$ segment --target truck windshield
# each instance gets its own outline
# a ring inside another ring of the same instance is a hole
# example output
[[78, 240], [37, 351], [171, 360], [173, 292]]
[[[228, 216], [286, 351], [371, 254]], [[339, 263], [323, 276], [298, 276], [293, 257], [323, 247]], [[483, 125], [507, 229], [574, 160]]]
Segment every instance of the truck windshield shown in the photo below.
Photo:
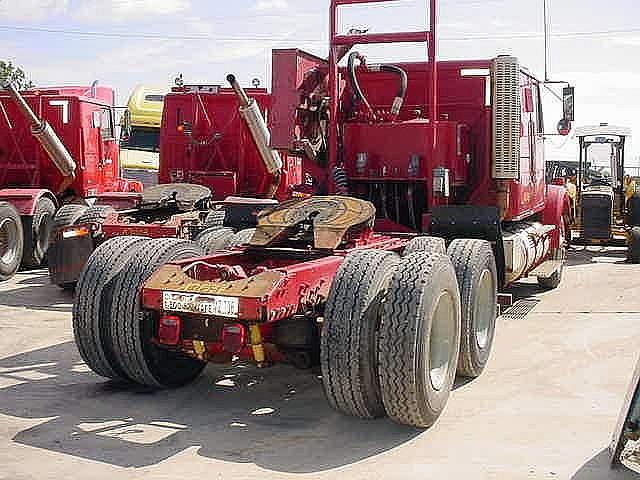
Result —
[[590, 146], [588, 158], [586, 165], [585, 178], [585, 183], [602, 184], [611, 185], [611, 181], [613, 174], [613, 168], [615, 165], [615, 160], [612, 156], [612, 150], [610, 145], [606, 144], [595, 144]]
[[152, 151], [154, 152], [159, 151], [159, 129], [133, 127], [131, 130], [129, 135], [123, 135], [121, 141], [121, 147], [127, 149], [135, 150]]

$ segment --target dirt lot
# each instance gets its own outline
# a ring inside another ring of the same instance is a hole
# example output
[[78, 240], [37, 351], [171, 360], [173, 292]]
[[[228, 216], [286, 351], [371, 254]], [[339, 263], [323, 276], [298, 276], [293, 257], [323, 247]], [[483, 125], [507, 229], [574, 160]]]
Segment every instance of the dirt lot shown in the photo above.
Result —
[[30, 272], [0, 286], [0, 478], [13, 480], [79, 478], [98, 479], [179, 478], [236, 479], [273, 478], [408, 479], [632, 479], [634, 474], [608, 471], [606, 449], [640, 349], [640, 267], [625, 264], [622, 251], [574, 250], [562, 287], [555, 292], [541, 293], [534, 284], [522, 284], [515, 290], [527, 315], [500, 318], [493, 355], [486, 372], [474, 382], [458, 385], [441, 420], [427, 432], [409, 429], [384, 420], [366, 422], [340, 416], [327, 407], [317, 375], [282, 367], [260, 370], [249, 367], [209, 368], [198, 382], [187, 388], [165, 392], [134, 391], [102, 379], [89, 372], [76, 351], [71, 332], [71, 296], [47, 284], [45, 272]]

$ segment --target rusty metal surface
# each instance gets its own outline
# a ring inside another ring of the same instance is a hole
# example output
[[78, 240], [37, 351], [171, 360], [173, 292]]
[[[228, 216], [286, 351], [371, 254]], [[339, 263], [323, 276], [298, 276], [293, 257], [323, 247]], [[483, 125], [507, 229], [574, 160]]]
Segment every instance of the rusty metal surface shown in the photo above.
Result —
[[152, 238], [173, 237], [188, 238], [188, 227], [191, 225], [196, 225], [201, 223], [201, 211], [192, 211], [171, 216], [166, 222], [158, 223], [133, 222], [133, 217], [129, 217], [115, 213], [108, 216], [103, 223], [101, 227], [103, 235], [107, 238], [126, 235], [139, 236], [147, 236]]
[[284, 276], [280, 271], [268, 271], [244, 279], [229, 281], [201, 281], [190, 278], [178, 265], [166, 265], [157, 271], [145, 284], [145, 290], [171, 291], [189, 293], [198, 293], [229, 296], [244, 298], [262, 298], [270, 293]]
[[318, 196], [300, 200], [294, 200], [285, 202], [278, 207], [259, 216], [258, 223], [255, 234], [250, 243], [253, 246], [268, 246], [280, 240], [297, 227], [306, 222], [312, 224], [314, 237], [314, 247], [318, 249], [334, 249], [339, 247], [348, 232], [359, 229], [370, 228], [375, 218], [375, 207], [369, 202], [351, 197], [335, 196]]

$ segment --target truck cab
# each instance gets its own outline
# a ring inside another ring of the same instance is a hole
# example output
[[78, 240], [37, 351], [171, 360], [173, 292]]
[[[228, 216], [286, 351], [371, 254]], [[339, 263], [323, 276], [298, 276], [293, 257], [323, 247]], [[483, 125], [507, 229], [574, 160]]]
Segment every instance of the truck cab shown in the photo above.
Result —
[[160, 131], [164, 100], [167, 90], [162, 88], [139, 85], [135, 88], [130, 97], [121, 122], [122, 127], [120, 141], [120, 153], [122, 169], [126, 176], [137, 179], [147, 186], [156, 184], [159, 169]]

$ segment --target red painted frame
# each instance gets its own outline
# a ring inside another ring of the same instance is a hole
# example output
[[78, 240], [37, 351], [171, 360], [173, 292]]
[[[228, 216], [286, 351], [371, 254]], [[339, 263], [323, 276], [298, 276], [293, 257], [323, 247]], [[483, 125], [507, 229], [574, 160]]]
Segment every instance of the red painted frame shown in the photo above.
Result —
[[[429, 10], [429, 31], [355, 35], [343, 36], [338, 34], [338, 8], [344, 6], [371, 3], [393, 2], [397, 0], [331, 0], [330, 9], [329, 84], [330, 105], [329, 112], [329, 167], [330, 171], [337, 165], [338, 147], [338, 139], [337, 135], [339, 124], [340, 83], [341, 79], [338, 64], [339, 60], [337, 48], [341, 46], [353, 46], [357, 44], [370, 44], [427, 42], [428, 79], [427, 94], [429, 110], [429, 118], [433, 124], [438, 121], [437, 69], [436, 59], [437, 55], [437, 0], [426, 0], [426, 6]], [[434, 134], [431, 146], [433, 152], [435, 152], [437, 139]]]

